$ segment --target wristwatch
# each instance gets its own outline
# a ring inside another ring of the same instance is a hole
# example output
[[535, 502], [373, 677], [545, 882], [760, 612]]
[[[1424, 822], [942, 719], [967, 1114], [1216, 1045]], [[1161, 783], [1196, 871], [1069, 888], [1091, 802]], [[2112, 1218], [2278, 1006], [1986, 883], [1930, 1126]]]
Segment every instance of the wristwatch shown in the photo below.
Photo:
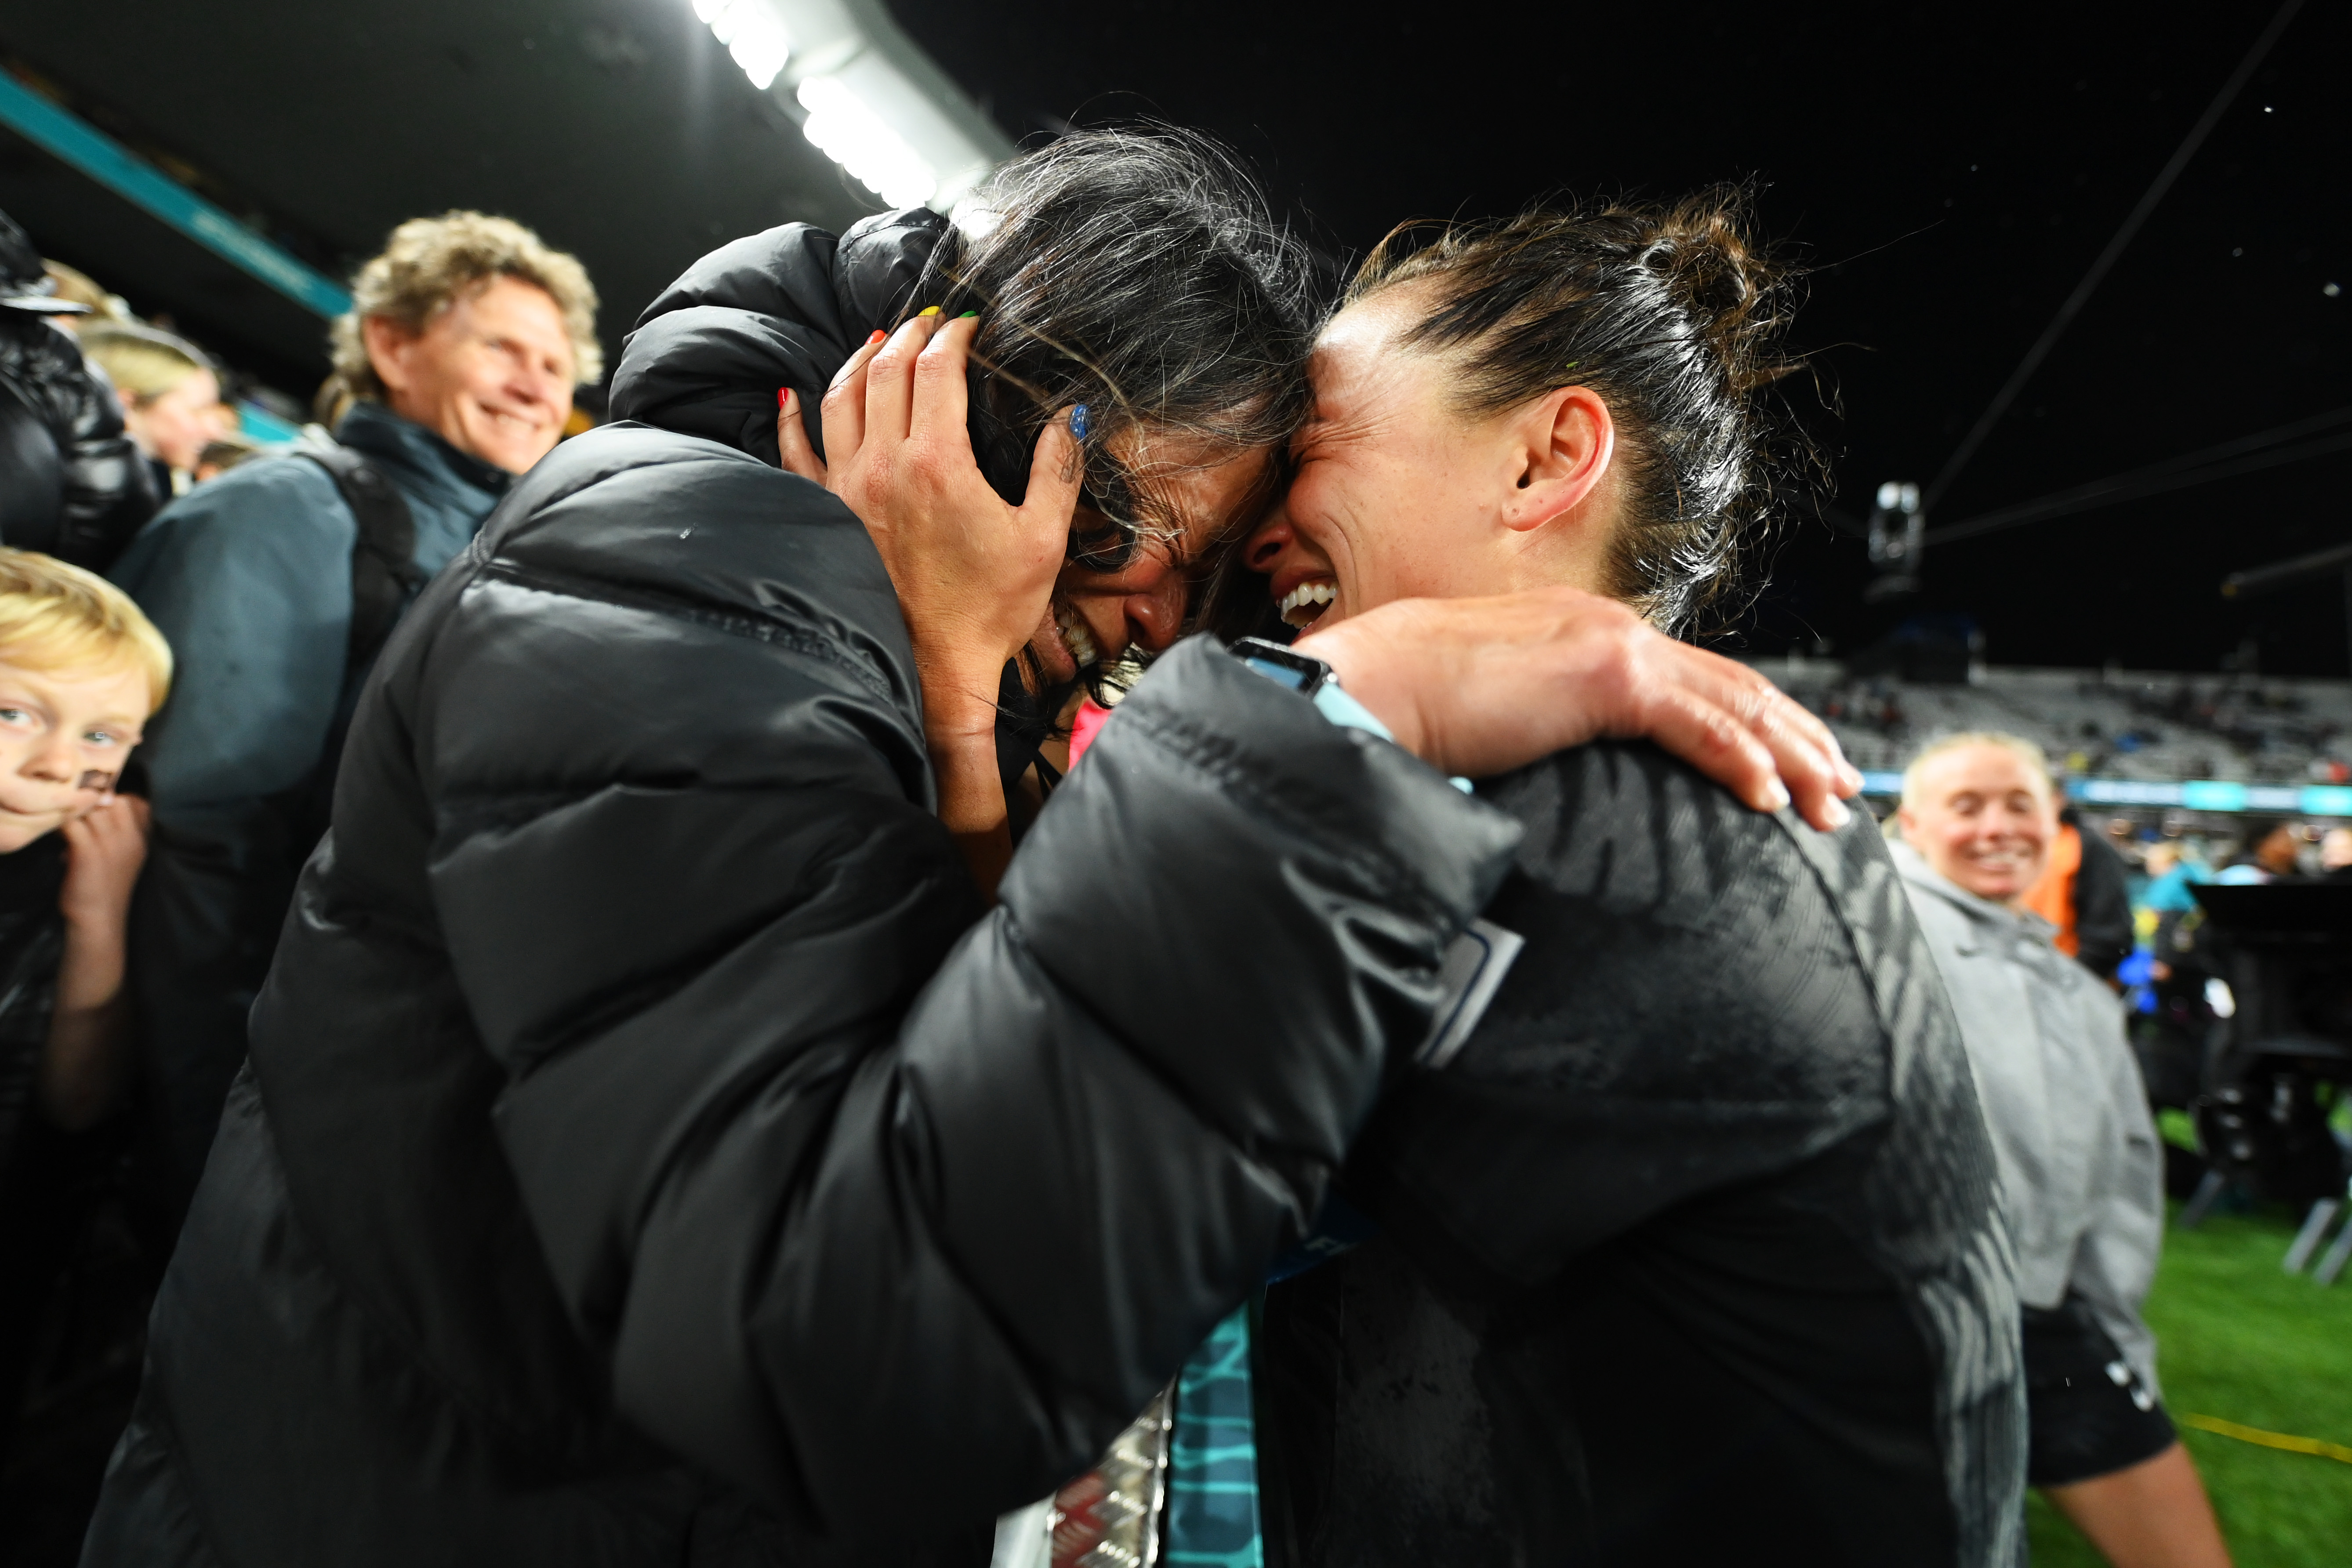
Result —
[[1230, 645], [1229, 651], [1257, 672], [1296, 690], [1311, 700], [1327, 687], [1337, 689], [1340, 684], [1337, 671], [1328, 662], [1267, 639], [1246, 636]]
[[1245, 637], [1230, 645], [1230, 650], [1252, 669], [1307, 697], [1328, 721], [1342, 727], [1361, 730], [1387, 741], [1395, 741], [1391, 730], [1342, 688], [1338, 673], [1327, 661], [1265, 639]]
[[[1328, 662], [1266, 639], [1245, 637], [1229, 645], [1229, 651], [1255, 671], [1308, 698], [1329, 723], [1362, 731], [1394, 743], [1395, 734], [1386, 724], [1341, 687], [1338, 672]], [[1475, 792], [1471, 779], [1456, 776], [1448, 780], [1457, 789], [1466, 794]]]

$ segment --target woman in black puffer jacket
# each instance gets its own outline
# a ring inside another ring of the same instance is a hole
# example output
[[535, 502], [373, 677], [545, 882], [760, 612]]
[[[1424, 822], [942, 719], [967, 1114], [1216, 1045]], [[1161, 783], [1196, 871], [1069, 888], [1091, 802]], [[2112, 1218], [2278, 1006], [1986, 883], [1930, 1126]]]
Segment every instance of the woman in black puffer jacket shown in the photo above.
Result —
[[41, 552], [101, 574], [157, 509], [160, 500], [145, 463], [124, 428], [121, 410], [102, 375], [92, 372], [73, 338], [51, 325], [50, 317], [84, 309], [54, 298], [38, 253], [18, 225], [0, 213], [0, 543]]
[[[112, 1465], [84, 1561], [110, 1563], [551, 1564], [985, 1561], [988, 1520], [1084, 1468], [1304, 1223], [1399, 1044], [1426, 1028], [1437, 955], [1499, 876], [1510, 829], [1401, 750], [1362, 742], [1207, 645], [1187, 650], [1139, 692], [1124, 788], [1070, 802], [988, 910], [939, 818], [908, 632], [872, 542], [838, 500], [773, 467], [777, 387], [814, 404], [853, 343], [904, 314], [943, 225], [919, 210], [831, 236], [796, 225], [736, 243], [693, 268], [647, 312], [615, 377], [615, 423], [566, 444], [529, 475], [404, 620], [362, 697], [339, 777], [331, 832], [304, 873], [204, 1182], [156, 1306], [142, 1398]], [[1224, 984], [1244, 959], [1291, 977], [1276, 1007]], [[1246, 229], [1248, 209], [1207, 191], [1190, 219]]]
[[[331, 832], [305, 869], [205, 1177], [154, 1312], [146, 1379], [87, 1544], [86, 1563], [589, 1564], [985, 1562], [990, 1520], [1082, 1469], [1303, 1227], [1379, 1088], [1429, 1026], [1440, 954], [1502, 874], [1514, 830], [1402, 749], [1327, 723], [1307, 701], [1202, 641], [1174, 650], [1122, 708], [1121, 734], [1040, 820], [990, 910], [941, 819], [915, 647], [866, 529], [832, 495], [775, 468], [777, 387], [812, 409], [855, 342], [909, 312], [929, 269], [969, 280], [1009, 236], [1076, 300], [1169, 297], [1166, 310], [992, 353], [982, 375], [1018, 374], [1038, 407], [1012, 420], [1017, 459], [1057, 405], [1093, 403], [1114, 429], [1215, 434], [1219, 400], [1198, 374], [1164, 387], [1142, 373], [1188, 309], [1241, 353], [1223, 385], [1241, 433], [1265, 411], [1232, 393], [1299, 379], [1307, 334], [1262, 215], [1182, 142], [1107, 138], [1064, 145], [987, 243], [953, 239], [930, 213], [893, 214], [835, 237], [791, 225], [699, 262], [640, 321], [615, 378], [615, 423], [565, 444], [528, 476], [404, 619], [362, 695], [339, 775]], [[1075, 214], [1123, 208], [1128, 244], [1053, 245], [1056, 193]], [[981, 384], [975, 423], [990, 479], [1011, 490], [988, 411], [1020, 406]], [[1086, 479], [1115, 511], [1129, 469], [1088, 443]], [[1045, 300], [1006, 287], [995, 342]]]

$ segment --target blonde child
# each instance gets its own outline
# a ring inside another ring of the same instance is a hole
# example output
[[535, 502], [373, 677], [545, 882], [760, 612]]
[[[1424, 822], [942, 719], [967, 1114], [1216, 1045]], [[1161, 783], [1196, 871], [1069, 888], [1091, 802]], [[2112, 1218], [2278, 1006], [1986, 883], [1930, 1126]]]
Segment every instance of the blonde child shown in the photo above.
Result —
[[165, 641], [125, 594], [94, 574], [39, 553], [0, 548], [0, 1451], [13, 1425], [40, 1318], [89, 1208], [92, 1169], [110, 1162], [114, 1143], [98, 1131], [120, 1101], [131, 1072], [124, 939], [131, 893], [147, 850], [147, 802], [117, 790], [126, 763], [170, 684], [173, 658]]

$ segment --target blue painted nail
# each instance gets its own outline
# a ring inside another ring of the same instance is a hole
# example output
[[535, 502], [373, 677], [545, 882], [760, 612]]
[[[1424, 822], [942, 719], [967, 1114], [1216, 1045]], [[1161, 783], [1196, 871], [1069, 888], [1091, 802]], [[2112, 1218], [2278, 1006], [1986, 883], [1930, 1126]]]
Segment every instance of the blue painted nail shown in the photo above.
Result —
[[1088, 429], [1088, 412], [1087, 405], [1081, 404], [1074, 406], [1070, 416], [1069, 426], [1071, 436], [1076, 440], [1082, 442], [1086, 439]]

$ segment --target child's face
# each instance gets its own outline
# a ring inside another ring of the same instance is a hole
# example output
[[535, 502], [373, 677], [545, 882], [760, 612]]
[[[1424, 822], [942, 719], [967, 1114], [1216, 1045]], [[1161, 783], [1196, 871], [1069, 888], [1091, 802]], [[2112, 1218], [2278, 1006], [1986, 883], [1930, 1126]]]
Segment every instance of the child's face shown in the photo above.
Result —
[[12, 852], [91, 810], [110, 794], [131, 750], [138, 743], [150, 706], [149, 679], [142, 669], [119, 668], [46, 670], [0, 660], [0, 853]]

